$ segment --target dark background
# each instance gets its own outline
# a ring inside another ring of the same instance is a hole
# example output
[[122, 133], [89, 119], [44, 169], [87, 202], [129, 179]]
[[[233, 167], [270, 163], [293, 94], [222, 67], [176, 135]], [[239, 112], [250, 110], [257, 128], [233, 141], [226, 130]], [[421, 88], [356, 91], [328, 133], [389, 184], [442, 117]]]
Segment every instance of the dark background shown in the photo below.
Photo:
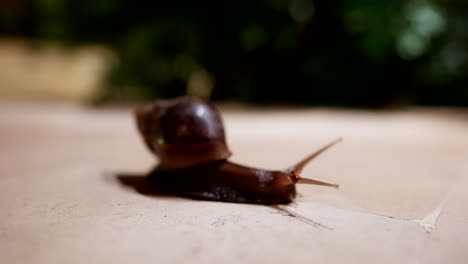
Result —
[[204, 92], [210, 99], [220, 101], [236, 101], [259, 104], [326, 105], [360, 107], [390, 107], [410, 104], [468, 106], [468, 0], [409, 0], [401, 1], [379, 0], [308, 1], [304, 0], [224, 1], [186, 1], [72, 0], [0, 0], [0, 36], [27, 38], [31, 40], [31, 46], [36, 41], [58, 42], [73, 47], [91, 43], [105, 44], [112, 48], [119, 58], [119, 63], [107, 74], [105, 90], [94, 103], [142, 100], [187, 95], [187, 84], [194, 72], [202, 73], [202, 78], [211, 80], [214, 85]]

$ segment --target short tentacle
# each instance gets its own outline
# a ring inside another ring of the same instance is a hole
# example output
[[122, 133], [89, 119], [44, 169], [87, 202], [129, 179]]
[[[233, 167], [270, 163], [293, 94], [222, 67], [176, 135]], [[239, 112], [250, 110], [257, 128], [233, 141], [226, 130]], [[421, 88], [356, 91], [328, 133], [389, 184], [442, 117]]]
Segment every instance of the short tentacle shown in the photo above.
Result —
[[341, 137], [324, 146], [307, 157], [296, 164], [285, 170], [289, 177], [291, 181], [295, 184], [299, 183], [300, 184], [308, 184], [326, 186], [330, 187], [339, 188], [339, 184], [333, 184], [315, 180], [301, 177], [300, 174], [305, 166], [312, 160], [329, 148], [342, 141]]

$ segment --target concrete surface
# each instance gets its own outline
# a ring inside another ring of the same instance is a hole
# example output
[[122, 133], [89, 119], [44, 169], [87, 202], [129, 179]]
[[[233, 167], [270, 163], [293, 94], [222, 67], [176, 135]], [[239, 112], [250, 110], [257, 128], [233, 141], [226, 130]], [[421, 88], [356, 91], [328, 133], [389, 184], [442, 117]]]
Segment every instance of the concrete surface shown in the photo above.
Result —
[[304, 170], [303, 176], [341, 184], [338, 190], [315, 186], [299, 186], [300, 195], [295, 204], [277, 207], [197, 201], [154, 193], [145, 184], [143, 176], [156, 162], [143, 145], [137, 133], [129, 109], [99, 110], [67, 105], [47, 105], [1, 102], [0, 111], [0, 263], [286, 263], [468, 263], [468, 251], [468, 115], [467, 111], [419, 109], [386, 112], [340, 111], [331, 109], [224, 111], [228, 141], [235, 161], [257, 167], [276, 169], [285, 168], [325, 143], [339, 136], [344, 137], [344, 141], [316, 160]]

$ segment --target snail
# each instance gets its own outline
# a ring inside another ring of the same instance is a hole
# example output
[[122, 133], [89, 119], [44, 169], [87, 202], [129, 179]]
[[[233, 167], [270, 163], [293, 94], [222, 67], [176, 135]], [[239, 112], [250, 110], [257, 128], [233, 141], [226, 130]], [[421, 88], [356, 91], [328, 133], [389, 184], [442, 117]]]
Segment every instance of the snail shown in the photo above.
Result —
[[225, 133], [221, 116], [214, 106], [201, 100], [189, 98], [178, 98], [170, 100], [162, 100], [137, 108], [135, 112], [137, 126], [145, 144], [159, 159], [159, 165], [147, 176], [151, 183], [156, 185], [166, 191], [182, 196], [198, 199], [232, 202], [262, 204], [286, 204], [292, 202], [296, 195], [295, 184], [310, 184], [327, 186], [338, 188], [338, 185], [300, 177], [300, 174], [305, 165], [317, 156], [341, 140], [340, 138], [324, 146], [301, 161], [287, 169], [274, 171], [251, 168], [230, 162], [228, 158], [231, 154], [226, 144]]

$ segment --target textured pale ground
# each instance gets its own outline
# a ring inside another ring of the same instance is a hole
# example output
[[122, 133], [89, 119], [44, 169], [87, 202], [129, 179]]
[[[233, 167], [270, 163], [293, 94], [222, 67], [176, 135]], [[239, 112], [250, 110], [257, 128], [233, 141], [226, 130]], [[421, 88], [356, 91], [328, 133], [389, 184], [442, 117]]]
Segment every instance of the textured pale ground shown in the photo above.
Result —
[[[303, 172], [304, 176], [341, 184], [339, 190], [312, 186], [300, 186], [297, 202], [285, 208], [298, 216], [294, 218], [278, 208], [263, 206], [197, 201], [174, 197], [145, 195], [136, 191], [144, 173], [151, 169], [155, 161], [142, 144], [138, 136], [129, 110], [96, 110], [63, 105], [47, 106], [2, 102], [0, 110], [0, 263], [240, 263], [449, 263], [468, 263], [468, 255], [468, 113], [462, 111], [418, 110], [387, 112], [343, 111], [333, 110], [245, 111], [225, 111], [225, 121], [233, 160], [257, 167], [277, 169], [286, 167], [331, 139], [343, 135], [345, 141], [320, 157]], [[125, 175], [131, 186], [121, 184], [117, 175]], [[316, 226], [314, 221], [327, 227]]]

